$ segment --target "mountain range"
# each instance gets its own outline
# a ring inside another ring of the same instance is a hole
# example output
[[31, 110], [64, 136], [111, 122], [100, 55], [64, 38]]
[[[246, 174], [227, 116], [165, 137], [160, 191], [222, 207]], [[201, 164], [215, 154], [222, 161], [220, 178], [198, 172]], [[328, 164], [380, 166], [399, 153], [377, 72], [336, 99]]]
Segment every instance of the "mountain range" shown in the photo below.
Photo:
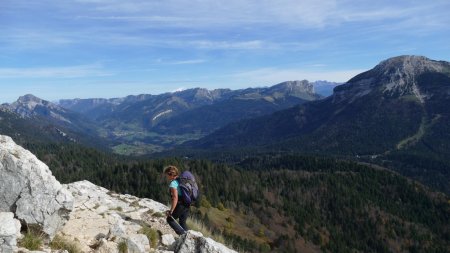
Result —
[[[419, 56], [400, 56], [385, 60], [373, 68], [336, 87], [328, 98], [317, 95], [313, 85], [306, 81], [292, 81], [265, 88], [205, 90], [200, 88], [158, 95], [142, 95], [111, 99], [84, 99], [64, 100], [54, 103], [29, 95], [21, 97], [15, 103], [0, 105], [0, 133], [8, 135], [31, 151], [48, 165], [57, 179], [67, 183], [85, 179], [114, 191], [165, 201], [168, 196], [161, 172], [169, 163], [196, 174], [203, 197], [194, 205], [192, 214], [214, 233], [222, 235], [237, 248], [250, 252], [449, 252], [449, 227], [450, 159], [449, 111], [450, 91], [450, 62], [432, 60]], [[106, 150], [113, 148], [116, 153], [133, 155], [153, 153], [151, 157], [118, 156]]]
[[336, 87], [332, 95], [324, 99], [307, 103], [256, 118], [232, 123], [203, 138], [189, 143], [188, 148], [211, 150], [227, 150], [247, 148], [251, 150], [282, 151], [295, 151], [305, 153], [337, 155], [361, 159], [367, 158], [371, 161], [378, 159], [381, 163], [394, 165], [407, 175], [414, 175], [446, 192], [450, 192], [450, 170], [449, 166], [450, 154], [450, 68], [449, 62], [431, 60], [421, 56], [400, 56], [383, 61], [372, 69], [356, 76], [344, 84]]
[[164, 151], [164, 155], [178, 155], [189, 156], [202, 153], [208, 158], [213, 154], [239, 154], [245, 157], [247, 153], [275, 152], [295, 152], [319, 155], [329, 155], [387, 166], [445, 192], [450, 192], [449, 172], [450, 166], [449, 106], [450, 102], [450, 62], [436, 61], [420, 56], [399, 56], [383, 61], [372, 69], [358, 75], [341, 85], [320, 82], [315, 85], [335, 86], [333, 94], [325, 98], [315, 93], [314, 84], [305, 80], [284, 82], [270, 87], [235, 90], [223, 89], [209, 90], [199, 88], [157, 95], [147, 94], [110, 99], [81, 99], [63, 100], [53, 103], [28, 95], [21, 97], [14, 103], [0, 105], [0, 131], [23, 140], [39, 140], [43, 142], [69, 142], [106, 149], [112, 149], [119, 154], [140, 155]]
[[[5, 104], [1, 106], [3, 112], [16, 114], [21, 120], [23, 125], [27, 125], [27, 120], [32, 125], [41, 125], [45, 128], [53, 129], [68, 139], [89, 145], [94, 143], [105, 148], [113, 148], [117, 153], [132, 154], [136, 155], [160, 151], [174, 146], [188, 140], [198, 139], [227, 124], [234, 121], [263, 115], [309, 101], [323, 98], [314, 92], [314, 85], [303, 79], [303, 81], [290, 81], [263, 88], [251, 88], [239, 90], [222, 89], [210, 90], [198, 88], [158, 95], [145, 94], [121, 98], [105, 99], [82, 99], [62, 100], [57, 103], [46, 101], [31, 95], [25, 95], [12, 104]], [[55, 140], [55, 136], [47, 136], [49, 140]]]
[[0, 105], [0, 129], [1, 133], [14, 137], [20, 143], [40, 143], [59, 142], [78, 143], [104, 149], [110, 141], [103, 139], [98, 136], [99, 129], [96, 124], [80, 114], [63, 108], [53, 103], [28, 94], [20, 97], [17, 101], [11, 104], [4, 104]]

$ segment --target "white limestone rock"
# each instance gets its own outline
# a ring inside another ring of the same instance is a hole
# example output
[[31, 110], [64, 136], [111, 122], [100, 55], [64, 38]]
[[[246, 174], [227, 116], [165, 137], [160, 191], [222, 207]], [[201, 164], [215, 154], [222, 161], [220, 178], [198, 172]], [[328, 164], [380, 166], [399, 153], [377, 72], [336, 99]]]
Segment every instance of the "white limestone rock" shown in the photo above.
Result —
[[43, 230], [51, 239], [55, 234], [66, 222], [73, 207], [73, 197], [54, 177], [51, 172], [45, 164], [36, 158], [32, 153], [16, 144], [10, 137], [0, 135], [0, 176], [0, 211], [14, 212], [16, 217], [27, 224], [36, 224], [42, 227]]
[[17, 239], [20, 234], [20, 230], [21, 226], [19, 221], [14, 218], [14, 214], [10, 212], [0, 212], [0, 252], [12, 252], [17, 251]]
[[108, 237], [110, 240], [114, 240], [114, 238], [120, 238], [125, 236], [126, 235], [126, 231], [124, 226], [124, 222], [122, 218], [118, 215], [114, 213], [110, 215], [110, 223], [109, 221], [110, 227], [110, 231], [109, 229]]
[[[69, 220], [62, 229], [61, 233], [72, 238], [79, 241], [83, 252], [89, 252], [93, 249], [89, 246], [98, 245], [96, 252], [115, 252], [119, 242], [126, 242], [136, 252], [141, 252], [144, 247], [147, 253], [150, 250], [148, 240], [143, 234], [139, 235], [144, 223], [156, 230], [160, 230], [160, 226], [156, 228], [146, 220], [153, 212], [163, 212], [169, 208], [158, 202], [148, 199], [140, 199], [131, 195], [124, 195], [112, 192], [102, 187], [95, 185], [88, 181], [80, 181], [63, 186], [74, 196], [74, 207]], [[170, 228], [164, 221], [164, 227]], [[105, 236], [99, 236], [101, 234]]]
[[148, 238], [144, 235], [142, 234], [136, 234], [128, 236], [126, 241], [128, 250], [129, 253], [142, 253], [149, 252], [150, 250], [150, 246]]
[[103, 238], [100, 241], [100, 245], [97, 249], [96, 252], [99, 253], [118, 253], [118, 247], [117, 243], [112, 242], [107, 240]]
[[171, 234], [163, 234], [161, 240], [161, 244], [162, 244], [169, 247], [169, 248], [173, 246], [175, 242], [175, 239], [173, 235]]
[[[64, 235], [73, 238], [80, 243], [83, 252], [118, 252], [118, 244], [125, 241], [129, 252], [210, 252], [214, 253], [231, 252], [235, 252], [209, 238], [205, 238], [200, 232], [189, 231], [187, 236], [183, 236], [179, 238], [178, 243], [174, 238], [173, 230], [169, 227], [164, 217], [158, 217], [152, 216], [152, 214], [166, 211], [168, 207], [158, 202], [148, 199], [140, 199], [134, 196], [115, 193], [86, 181], [82, 181], [65, 185], [66, 189], [74, 196], [75, 207], [71, 214], [71, 218], [66, 224], [61, 231]], [[144, 224], [158, 231], [163, 234], [161, 245], [156, 249], [151, 249], [148, 238], [139, 232]], [[99, 245], [94, 251], [92, 245]]]
[[203, 253], [237, 253], [237, 252], [228, 248], [222, 244], [214, 241], [210, 238], [206, 238], [199, 232], [189, 230], [186, 234], [182, 235], [178, 240], [177, 245], [175, 252], [180, 253], [198, 252]]

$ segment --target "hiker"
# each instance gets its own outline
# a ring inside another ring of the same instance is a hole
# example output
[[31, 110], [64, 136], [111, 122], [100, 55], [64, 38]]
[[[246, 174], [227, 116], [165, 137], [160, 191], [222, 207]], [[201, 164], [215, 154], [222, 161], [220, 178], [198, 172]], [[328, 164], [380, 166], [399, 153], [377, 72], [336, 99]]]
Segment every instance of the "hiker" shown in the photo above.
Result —
[[[164, 173], [167, 177], [170, 182], [169, 188], [171, 196], [171, 208], [167, 212], [167, 220], [168, 224], [172, 227], [177, 234], [180, 235], [184, 234], [188, 229], [186, 222], [187, 218], [189, 214], [189, 205], [185, 205], [181, 200], [181, 191], [179, 186], [179, 182], [177, 179], [179, 175], [179, 172], [176, 166], [171, 165], [164, 168]], [[179, 225], [176, 220], [176, 219], [179, 219]]]

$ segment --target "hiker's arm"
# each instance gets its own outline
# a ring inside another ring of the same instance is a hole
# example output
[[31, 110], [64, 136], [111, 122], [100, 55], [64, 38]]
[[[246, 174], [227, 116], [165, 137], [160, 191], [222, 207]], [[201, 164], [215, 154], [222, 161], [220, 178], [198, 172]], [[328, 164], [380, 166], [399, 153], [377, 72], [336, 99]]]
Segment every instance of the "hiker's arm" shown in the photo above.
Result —
[[171, 215], [175, 209], [178, 202], [178, 193], [176, 188], [170, 188], [171, 195], [172, 199], [170, 213]]

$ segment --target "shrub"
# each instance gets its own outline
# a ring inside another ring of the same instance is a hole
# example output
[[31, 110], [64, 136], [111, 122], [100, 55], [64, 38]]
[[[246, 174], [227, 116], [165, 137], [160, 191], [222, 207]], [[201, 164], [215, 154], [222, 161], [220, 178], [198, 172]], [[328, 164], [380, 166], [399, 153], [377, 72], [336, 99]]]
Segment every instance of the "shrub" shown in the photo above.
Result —
[[211, 208], [211, 205], [209, 201], [204, 197], [202, 197], [200, 202], [200, 206], [204, 207], [208, 209]]
[[220, 211], [225, 211], [225, 209], [224, 205], [220, 202], [217, 207]]

